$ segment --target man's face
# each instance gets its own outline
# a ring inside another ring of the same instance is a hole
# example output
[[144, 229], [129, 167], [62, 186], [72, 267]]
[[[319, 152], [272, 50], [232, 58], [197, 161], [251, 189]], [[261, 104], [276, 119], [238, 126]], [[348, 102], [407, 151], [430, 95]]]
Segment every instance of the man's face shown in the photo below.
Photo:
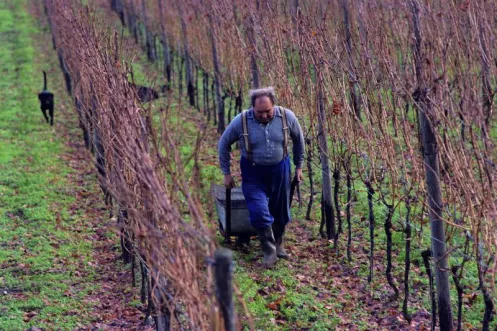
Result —
[[272, 103], [269, 97], [265, 96], [261, 97], [258, 97], [255, 101], [254, 111], [255, 117], [258, 121], [264, 124], [267, 124], [274, 116], [274, 108]]

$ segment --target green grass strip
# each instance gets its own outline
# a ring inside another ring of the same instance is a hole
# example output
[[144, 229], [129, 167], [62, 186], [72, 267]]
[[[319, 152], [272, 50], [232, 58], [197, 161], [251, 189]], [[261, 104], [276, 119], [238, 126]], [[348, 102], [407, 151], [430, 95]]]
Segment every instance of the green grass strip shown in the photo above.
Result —
[[94, 272], [87, 262], [92, 258], [93, 243], [81, 240], [81, 236], [88, 236], [89, 232], [79, 211], [71, 212], [69, 208], [77, 199], [67, 178], [72, 171], [59, 156], [68, 151], [61, 137], [55, 134], [55, 129], [46, 124], [39, 109], [37, 94], [42, 87], [42, 73], [37, 60], [39, 55], [35, 45], [35, 38], [42, 35], [32, 18], [27, 12], [28, 2], [18, 1], [0, 1], [0, 102], [2, 106], [0, 112], [0, 330], [24, 330], [32, 326], [40, 328], [70, 330], [82, 325], [90, 318], [88, 314], [93, 307], [82, 299], [93, 288]]

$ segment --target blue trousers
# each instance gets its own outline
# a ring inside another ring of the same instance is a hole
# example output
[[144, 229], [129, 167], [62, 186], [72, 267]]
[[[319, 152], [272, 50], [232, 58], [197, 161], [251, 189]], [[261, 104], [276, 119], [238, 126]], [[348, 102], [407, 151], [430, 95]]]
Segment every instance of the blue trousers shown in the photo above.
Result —
[[250, 161], [243, 157], [240, 160], [242, 180], [242, 189], [247, 205], [249, 212], [249, 219], [252, 226], [257, 229], [261, 229], [270, 226], [274, 223], [285, 226], [291, 220], [290, 205], [290, 185], [291, 171], [290, 158], [287, 157], [279, 163], [271, 166], [259, 165], [255, 165]]

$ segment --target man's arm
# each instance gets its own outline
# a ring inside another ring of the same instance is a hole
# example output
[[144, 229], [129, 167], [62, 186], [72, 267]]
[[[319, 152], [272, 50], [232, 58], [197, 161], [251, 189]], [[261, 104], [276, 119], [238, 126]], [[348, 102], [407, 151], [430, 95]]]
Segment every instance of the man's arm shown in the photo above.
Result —
[[297, 118], [293, 112], [288, 112], [288, 117], [290, 129], [290, 134], [293, 144], [293, 158], [294, 164], [297, 169], [302, 169], [305, 157], [305, 144], [302, 130]]
[[234, 118], [225, 130], [220, 139], [218, 145], [218, 152], [220, 167], [222, 171], [225, 176], [230, 174], [231, 149], [231, 145], [238, 140], [240, 135], [241, 119], [241, 115], [239, 114]]

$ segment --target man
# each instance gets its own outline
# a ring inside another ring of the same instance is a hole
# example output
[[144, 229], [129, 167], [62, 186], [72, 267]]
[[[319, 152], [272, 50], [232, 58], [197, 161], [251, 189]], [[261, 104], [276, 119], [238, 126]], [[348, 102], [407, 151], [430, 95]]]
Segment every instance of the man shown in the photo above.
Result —
[[221, 138], [218, 145], [218, 150], [221, 169], [224, 175], [224, 183], [227, 188], [233, 188], [235, 184], [230, 172], [230, 153], [232, 144], [239, 140], [242, 155], [240, 162], [242, 177], [242, 189], [249, 212], [249, 218], [253, 227], [257, 229], [259, 238], [264, 255], [263, 264], [266, 268], [272, 267], [279, 258], [289, 258], [283, 246], [285, 229], [287, 223], [291, 220], [290, 207], [290, 178], [291, 174], [290, 159], [288, 155], [288, 143], [291, 138], [293, 145], [293, 161], [296, 168], [296, 181], [302, 181], [302, 167], [304, 159], [304, 140], [302, 130], [294, 113], [290, 110], [275, 105], [275, 95], [273, 87], [251, 90], [250, 95], [252, 107], [236, 116], [226, 129]]

